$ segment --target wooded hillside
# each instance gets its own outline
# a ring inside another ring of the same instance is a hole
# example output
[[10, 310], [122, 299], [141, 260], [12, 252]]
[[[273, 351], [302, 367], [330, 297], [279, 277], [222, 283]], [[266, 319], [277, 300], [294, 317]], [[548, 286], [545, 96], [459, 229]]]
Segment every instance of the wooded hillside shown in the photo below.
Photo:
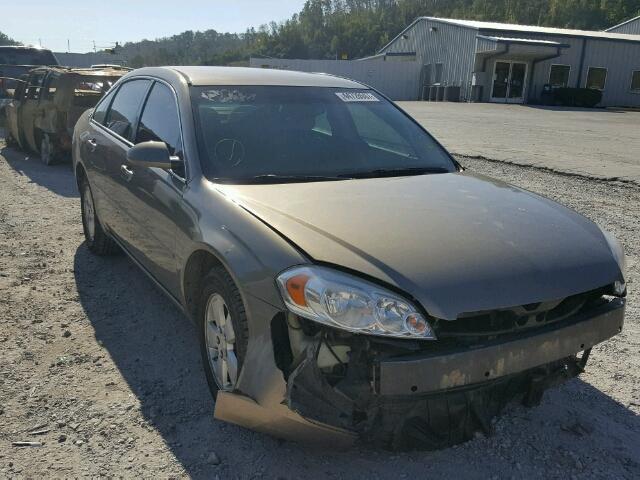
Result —
[[[602, 30], [640, 14], [640, 0], [308, 0], [301, 11], [286, 21], [249, 29], [244, 33], [221, 33], [211, 30], [200, 32], [188, 31], [165, 38], [126, 43], [120, 50], [130, 66], [181, 64], [225, 65], [246, 61], [250, 55], [289, 58], [356, 58], [373, 54], [418, 16], [433, 16], [595, 30]], [[10, 42], [6, 35], [0, 34], [0, 44]]]

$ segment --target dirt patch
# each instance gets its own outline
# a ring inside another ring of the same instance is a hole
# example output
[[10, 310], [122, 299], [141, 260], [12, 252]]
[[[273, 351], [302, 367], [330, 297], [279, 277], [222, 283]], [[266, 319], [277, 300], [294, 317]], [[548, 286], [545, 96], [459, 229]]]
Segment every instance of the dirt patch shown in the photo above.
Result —
[[[201, 368], [194, 328], [124, 255], [106, 259], [91, 256], [83, 243], [78, 196], [70, 166], [43, 167], [37, 159], [6, 149], [0, 155], [0, 383], [0, 477], [22, 478], [95, 476], [295, 479], [300, 478], [415, 478], [434, 477], [497, 478], [640, 477], [640, 337], [637, 280], [640, 269], [640, 188], [485, 161], [462, 159], [469, 169], [502, 179], [550, 197], [580, 211], [614, 233], [625, 245], [629, 263], [629, 303], [625, 332], [595, 349], [585, 375], [547, 393], [541, 406], [533, 409], [513, 407], [495, 423], [496, 433], [445, 451], [397, 454], [358, 447], [346, 452], [321, 451], [282, 441], [213, 420], [213, 407]], [[35, 446], [13, 446], [12, 442], [35, 442]]]

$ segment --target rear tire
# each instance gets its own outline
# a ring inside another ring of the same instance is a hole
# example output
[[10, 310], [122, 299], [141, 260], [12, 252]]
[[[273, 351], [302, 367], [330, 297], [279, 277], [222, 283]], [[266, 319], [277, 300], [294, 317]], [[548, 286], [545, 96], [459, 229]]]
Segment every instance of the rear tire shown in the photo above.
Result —
[[214, 267], [202, 282], [202, 288], [198, 303], [197, 318], [199, 329], [199, 336], [202, 359], [208, 385], [212, 396], [215, 402], [219, 390], [230, 392], [235, 390], [245, 357], [249, 338], [247, 318], [241, 296], [231, 277], [223, 267]]
[[96, 212], [92, 193], [88, 181], [83, 179], [80, 186], [81, 206], [83, 229], [86, 242], [89, 249], [92, 253], [101, 256], [111, 255], [118, 252], [119, 248], [113, 239], [106, 233], [102, 227]]

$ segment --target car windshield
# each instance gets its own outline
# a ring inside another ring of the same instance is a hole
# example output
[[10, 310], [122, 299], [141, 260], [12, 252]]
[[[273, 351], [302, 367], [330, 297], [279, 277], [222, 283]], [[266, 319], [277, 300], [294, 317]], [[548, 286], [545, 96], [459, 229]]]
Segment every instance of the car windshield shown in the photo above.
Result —
[[386, 99], [372, 90], [343, 89], [319, 87], [255, 86], [211, 86], [207, 87], [192, 87], [192, 100], [197, 126], [197, 134], [204, 171], [208, 178], [221, 182], [242, 183], [264, 182], [271, 183], [361, 178], [455, 172], [457, 168], [448, 153], [422, 129]]

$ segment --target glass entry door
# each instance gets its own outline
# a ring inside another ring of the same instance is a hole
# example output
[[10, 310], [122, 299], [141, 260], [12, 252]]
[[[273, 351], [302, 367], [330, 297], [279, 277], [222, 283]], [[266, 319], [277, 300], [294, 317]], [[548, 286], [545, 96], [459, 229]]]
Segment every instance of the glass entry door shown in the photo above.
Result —
[[525, 89], [527, 73], [527, 64], [523, 62], [501, 61], [495, 61], [491, 99], [492, 101], [510, 103], [524, 103]]

